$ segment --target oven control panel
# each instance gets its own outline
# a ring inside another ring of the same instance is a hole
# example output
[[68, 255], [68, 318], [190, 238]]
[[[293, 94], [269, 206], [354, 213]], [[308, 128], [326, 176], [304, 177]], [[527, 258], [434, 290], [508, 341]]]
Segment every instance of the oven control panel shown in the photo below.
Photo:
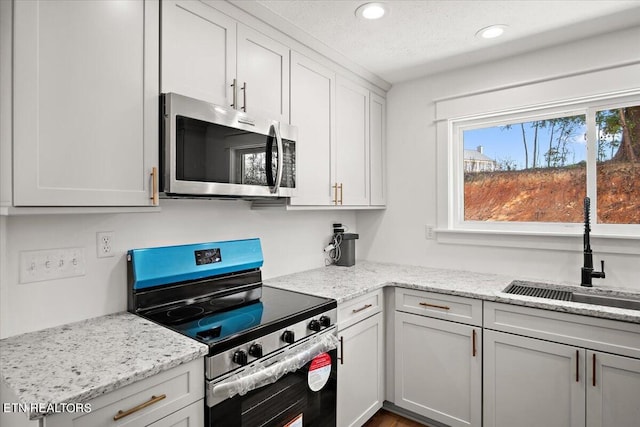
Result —
[[206, 378], [210, 380], [231, 372], [243, 366], [248, 365], [263, 357], [297, 342], [336, 324], [337, 320], [337, 310], [334, 309], [304, 320], [276, 331], [269, 334], [216, 355], [205, 358]]

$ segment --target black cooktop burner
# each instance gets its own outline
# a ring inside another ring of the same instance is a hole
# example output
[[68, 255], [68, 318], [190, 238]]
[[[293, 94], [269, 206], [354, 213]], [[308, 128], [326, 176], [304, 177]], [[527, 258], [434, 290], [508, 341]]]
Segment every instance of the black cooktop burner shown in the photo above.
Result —
[[201, 307], [191, 305], [193, 306], [184, 306], [171, 309], [166, 312], [166, 317], [170, 319], [174, 323], [180, 323], [192, 319], [201, 315], [205, 312], [205, 309]]
[[[298, 292], [263, 286], [262, 291], [262, 296], [259, 301], [234, 308], [207, 312], [201, 315], [180, 321], [173, 320], [160, 322], [183, 334], [209, 345], [211, 355], [233, 347], [247, 340], [252, 340], [307, 318], [324, 312], [337, 306], [335, 300], [304, 294]], [[156, 321], [161, 316], [157, 312], [154, 316], [146, 316]], [[190, 310], [197, 307], [183, 307]]]

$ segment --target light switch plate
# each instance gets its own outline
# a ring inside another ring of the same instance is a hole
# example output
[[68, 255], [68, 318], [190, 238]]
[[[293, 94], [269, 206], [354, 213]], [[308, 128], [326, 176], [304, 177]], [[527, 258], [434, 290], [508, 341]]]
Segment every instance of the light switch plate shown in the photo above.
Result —
[[63, 249], [56, 249], [29, 251], [22, 251], [19, 256], [20, 260], [19, 279], [21, 283], [27, 283], [51, 280], [85, 275], [85, 248], [65, 248]]

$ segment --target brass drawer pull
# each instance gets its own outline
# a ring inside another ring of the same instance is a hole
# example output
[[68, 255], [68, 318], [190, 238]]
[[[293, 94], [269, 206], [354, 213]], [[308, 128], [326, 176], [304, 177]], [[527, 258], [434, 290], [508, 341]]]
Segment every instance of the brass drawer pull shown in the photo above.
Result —
[[338, 205], [338, 185], [336, 182], [332, 187], [334, 191], [334, 197], [333, 201], [334, 205]]
[[368, 308], [372, 307], [372, 304], [367, 304], [362, 307], [358, 309], [354, 309], [352, 310], [352, 314], [354, 314], [364, 310]]
[[426, 303], [424, 302], [420, 302], [419, 305], [427, 307], [443, 309], [444, 310], [450, 310], [450, 307], [442, 305], [438, 305]]
[[159, 204], [158, 182], [158, 171], [157, 167], [153, 167], [152, 170], [151, 174], [152, 188], [152, 196], [149, 198], [152, 200], [152, 204], [156, 206]]
[[153, 395], [149, 400], [134, 407], [125, 411], [119, 410], [117, 414], [113, 418], [114, 422], [143, 409], [160, 401], [166, 398], [166, 393], [158, 396]]

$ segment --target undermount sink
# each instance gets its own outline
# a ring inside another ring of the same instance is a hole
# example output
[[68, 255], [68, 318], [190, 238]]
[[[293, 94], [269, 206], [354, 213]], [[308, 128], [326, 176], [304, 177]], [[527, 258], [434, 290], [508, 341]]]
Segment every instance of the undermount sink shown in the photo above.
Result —
[[640, 310], [640, 299], [625, 297], [617, 297], [596, 295], [585, 293], [573, 292], [572, 295], [571, 301], [581, 303], [591, 304], [635, 310]]
[[598, 294], [594, 291], [585, 290], [575, 291], [570, 287], [557, 286], [545, 283], [529, 282], [514, 280], [508, 287], [504, 289], [504, 293], [542, 298], [566, 301], [626, 309], [636, 310], [640, 310], [640, 296], [616, 295], [615, 296]]

